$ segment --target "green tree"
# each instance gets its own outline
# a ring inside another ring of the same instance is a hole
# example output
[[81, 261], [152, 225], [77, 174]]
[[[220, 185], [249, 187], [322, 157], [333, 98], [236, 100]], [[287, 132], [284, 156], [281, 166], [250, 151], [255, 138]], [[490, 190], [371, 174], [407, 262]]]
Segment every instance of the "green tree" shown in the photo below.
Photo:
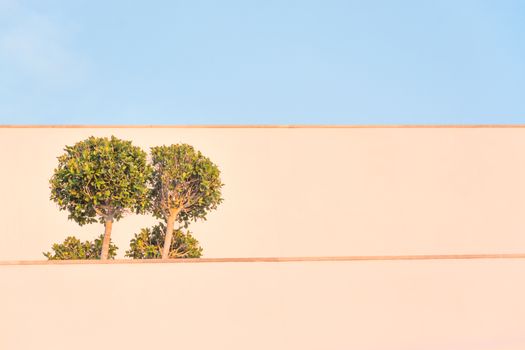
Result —
[[[144, 228], [137, 234], [133, 238], [130, 243], [130, 249], [126, 251], [125, 256], [135, 259], [156, 259], [160, 258], [165, 236], [166, 227], [162, 222], [150, 228]], [[199, 258], [202, 254], [202, 249], [197, 240], [192, 236], [191, 232], [184, 233], [181, 229], [173, 230], [173, 237], [169, 253], [169, 258]]]
[[98, 138], [92, 136], [71, 146], [65, 146], [65, 153], [58, 158], [59, 164], [50, 180], [51, 194], [51, 199], [56, 202], [61, 210], [67, 210], [71, 219], [82, 225], [99, 221], [105, 225], [104, 237], [101, 249], [101, 259], [107, 259], [113, 221], [118, 221], [127, 213], [132, 212], [141, 213], [146, 211], [149, 200], [148, 181], [152, 170], [146, 159], [146, 153], [138, 147], [132, 145], [131, 141], [121, 140], [113, 136], [109, 138]]
[[160, 218], [166, 221], [166, 232], [161, 257], [165, 259], [169, 258], [169, 254], [175, 221], [182, 223], [187, 227], [190, 220], [205, 219], [208, 211], [214, 209], [222, 202], [221, 193], [222, 183], [220, 177], [220, 170], [213, 162], [191, 146], [186, 144], [176, 144], [176, 145], [153, 147], [151, 151], [153, 169], [152, 184], [152, 211], [155, 217]]
[[[49, 252], [43, 253], [44, 256], [48, 258], [48, 260], [69, 260], [78, 259], [83, 260], [100, 259], [103, 239], [103, 235], [100, 235], [94, 242], [88, 241], [82, 242], [74, 236], [70, 236], [65, 239], [63, 243], [53, 244], [52, 249], [53, 253]], [[110, 242], [108, 255], [110, 259], [114, 259], [118, 248], [111, 242]]]

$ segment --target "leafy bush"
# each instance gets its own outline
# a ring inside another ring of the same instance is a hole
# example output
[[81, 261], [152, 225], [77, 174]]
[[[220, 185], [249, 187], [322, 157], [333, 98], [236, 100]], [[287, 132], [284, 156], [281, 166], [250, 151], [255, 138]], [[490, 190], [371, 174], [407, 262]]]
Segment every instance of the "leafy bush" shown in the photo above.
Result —
[[[130, 250], [126, 251], [125, 256], [135, 259], [156, 259], [161, 258], [162, 248], [164, 243], [166, 227], [162, 222], [150, 228], [145, 228], [141, 229], [140, 233], [136, 234], [130, 243]], [[189, 231], [185, 234], [181, 229], [173, 230], [173, 237], [169, 253], [169, 258], [199, 258], [202, 254], [202, 250], [197, 239], [194, 238]]]
[[[72, 260], [77, 259], [81, 260], [100, 259], [102, 247], [102, 243], [104, 235], [100, 235], [94, 242], [88, 241], [82, 242], [74, 236], [70, 236], [65, 239], [63, 243], [55, 243], [52, 247], [53, 253], [49, 252], [42, 254], [49, 260]], [[109, 259], [115, 259], [117, 248], [114, 244], [110, 242], [109, 251]]]

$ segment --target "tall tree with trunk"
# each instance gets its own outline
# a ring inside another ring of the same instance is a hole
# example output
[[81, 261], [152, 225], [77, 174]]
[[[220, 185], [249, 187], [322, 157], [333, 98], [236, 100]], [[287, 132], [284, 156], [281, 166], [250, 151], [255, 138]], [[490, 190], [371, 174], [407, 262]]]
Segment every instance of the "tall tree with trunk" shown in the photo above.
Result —
[[122, 140], [115, 137], [107, 138], [92, 137], [65, 148], [65, 153], [58, 158], [59, 164], [50, 180], [51, 194], [51, 199], [56, 202], [61, 210], [68, 210], [69, 218], [81, 225], [97, 222], [103, 223], [105, 227], [101, 253], [101, 260], [107, 259], [113, 222], [119, 220], [127, 213], [133, 212], [141, 213], [146, 211], [149, 201], [149, 193], [148, 182], [152, 172], [152, 168], [147, 162], [147, 154], [138, 147], [132, 145], [131, 141]]
[[216, 208], [222, 202], [221, 191], [222, 183], [220, 177], [220, 170], [213, 162], [191, 146], [186, 144], [176, 144], [176, 145], [153, 147], [151, 152], [153, 171], [152, 180], [152, 211], [155, 216], [166, 221], [165, 239], [162, 250], [162, 259], [169, 259], [169, 252], [172, 241], [175, 222], [183, 223], [186, 228], [191, 220], [205, 219], [208, 212]]

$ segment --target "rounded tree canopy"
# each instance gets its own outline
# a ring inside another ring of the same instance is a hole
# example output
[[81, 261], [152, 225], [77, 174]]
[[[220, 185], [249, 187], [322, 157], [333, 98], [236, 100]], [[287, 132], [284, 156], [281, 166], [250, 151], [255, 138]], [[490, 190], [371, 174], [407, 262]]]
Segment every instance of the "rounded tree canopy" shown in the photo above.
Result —
[[222, 185], [219, 168], [208, 158], [188, 144], [176, 144], [176, 145], [153, 147], [151, 151], [153, 169], [152, 182], [152, 212], [158, 218], [166, 219], [174, 209], [178, 211], [177, 221], [187, 224], [190, 220], [205, 219], [207, 212], [215, 208], [222, 202], [221, 189]]
[[138, 147], [132, 145], [131, 141], [121, 140], [113, 136], [109, 138], [100, 138], [92, 136], [71, 146], [65, 146], [64, 154], [58, 157], [59, 163], [50, 181], [51, 193], [51, 199], [56, 202], [61, 210], [68, 210], [69, 218], [81, 225], [96, 222], [98, 217], [100, 222], [107, 220], [118, 220], [128, 211], [140, 213], [145, 211], [148, 205], [148, 181], [152, 171], [146, 160], [146, 153]]

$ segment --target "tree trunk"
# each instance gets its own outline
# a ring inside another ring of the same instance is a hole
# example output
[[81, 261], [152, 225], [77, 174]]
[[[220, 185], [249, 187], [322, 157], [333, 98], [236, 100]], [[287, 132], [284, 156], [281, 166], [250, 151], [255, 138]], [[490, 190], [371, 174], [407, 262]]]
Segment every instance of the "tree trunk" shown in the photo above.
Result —
[[165, 235], [165, 239], [162, 251], [162, 259], [168, 259], [169, 257], [169, 253], [173, 236], [173, 234], [174, 224], [178, 214], [178, 210], [172, 210], [169, 215], [167, 219], [167, 222]]
[[101, 260], [108, 260], [110, 241], [113, 220], [112, 218], [110, 219], [106, 219], [105, 224], [105, 229], [103, 241], [102, 245]]

